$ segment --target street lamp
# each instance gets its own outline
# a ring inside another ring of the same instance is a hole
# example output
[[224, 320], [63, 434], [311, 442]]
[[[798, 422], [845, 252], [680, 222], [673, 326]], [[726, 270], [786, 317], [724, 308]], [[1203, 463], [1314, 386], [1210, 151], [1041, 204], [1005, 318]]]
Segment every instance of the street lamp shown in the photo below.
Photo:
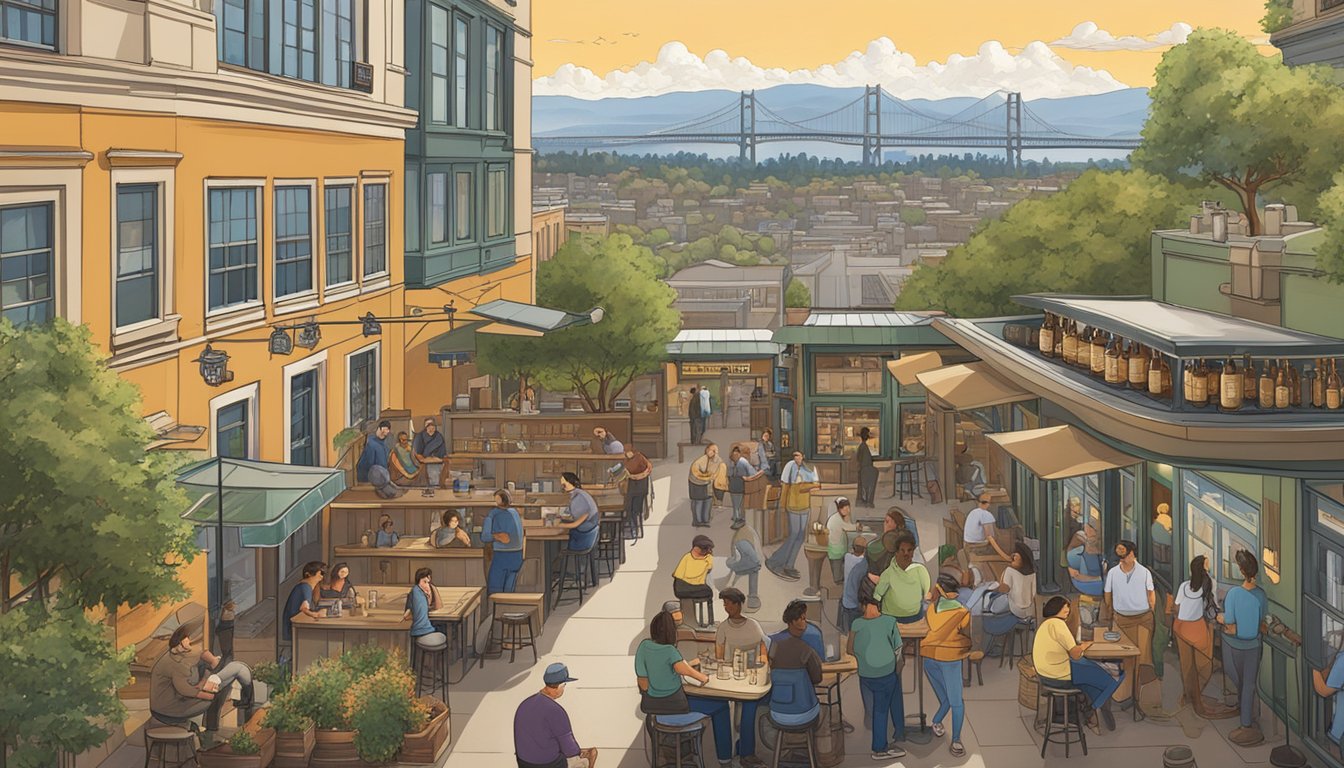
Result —
[[320, 343], [321, 337], [320, 326], [314, 321], [310, 320], [299, 327], [295, 343], [299, 346], [308, 349], [313, 349]]
[[362, 332], [363, 336], [368, 337], [377, 335], [381, 335], [382, 330], [380, 322], [376, 319], [371, 311], [361, 318], [362, 324]]
[[278, 327], [273, 330], [268, 343], [270, 353], [276, 355], [289, 355], [293, 352], [294, 343], [287, 331]]
[[233, 380], [234, 376], [233, 372], [228, 370], [229, 354], [221, 350], [214, 350], [208, 343], [205, 348], [193, 362], [198, 362], [200, 367], [200, 374], [207, 385], [216, 387]]

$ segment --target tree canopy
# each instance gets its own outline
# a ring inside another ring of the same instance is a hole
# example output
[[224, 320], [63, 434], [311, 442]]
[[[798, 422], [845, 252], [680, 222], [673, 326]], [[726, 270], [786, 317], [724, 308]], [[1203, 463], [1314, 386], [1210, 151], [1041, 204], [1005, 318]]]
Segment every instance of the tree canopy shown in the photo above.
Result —
[[790, 281], [787, 287], [785, 295], [785, 304], [786, 308], [810, 308], [812, 301], [810, 290], [807, 285], [798, 278], [794, 277]]
[[192, 526], [180, 518], [187, 501], [175, 484], [174, 457], [144, 450], [153, 435], [143, 419], [137, 389], [104, 366], [101, 353], [90, 343], [88, 329], [59, 320], [22, 329], [0, 320], [0, 547], [0, 749], [8, 748], [12, 765], [52, 765], [56, 748], [75, 754], [104, 741], [108, 725], [119, 724], [124, 713], [115, 691], [128, 680], [127, 658], [116, 651], [107, 634], [85, 611], [100, 608], [112, 614], [123, 604], [157, 604], [186, 595], [176, 569], [195, 555]]
[[543, 306], [580, 313], [601, 306], [606, 314], [600, 323], [563, 330], [540, 338], [483, 335], [477, 338], [478, 365], [484, 373], [532, 378], [553, 391], [573, 391], [583, 398], [589, 412], [612, 411], [615, 400], [637, 376], [655, 371], [666, 357], [666, 346], [680, 329], [680, 314], [673, 308], [676, 292], [659, 279], [660, 268], [648, 249], [634, 244], [629, 236], [620, 234], [602, 238], [586, 236], [568, 240], [551, 260], [539, 266], [537, 281], [537, 303]]
[[1174, 179], [1191, 173], [1207, 183], [1221, 185], [1236, 194], [1253, 236], [1261, 232], [1256, 196], [1273, 188], [1293, 185], [1304, 200], [1313, 199], [1330, 185], [1330, 175], [1341, 166], [1338, 137], [1344, 127], [1344, 96], [1325, 71], [1315, 67], [1286, 67], [1278, 57], [1264, 57], [1250, 41], [1229, 31], [1202, 29], [1191, 34], [1187, 42], [1165, 53], [1156, 71], [1156, 84], [1150, 91], [1151, 113], [1142, 133], [1143, 143], [1131, 158], [1136, 167]]
[[918, 266], [903, 286], [896, 304], [898, 310], [938, 309], [960, 317], [981, 317], [1022, 313], [1023, 308], [1011, 302], [1011, 295], [1043, 291], [1091, 294], [1149, 294], [1151, 283], [1151, 230], [1180, 226], [1209, 191], [1178, 185], [1142, 171], [1116, 172], [1090, 171], [1059, 193], [1046, 198], [1023, 200], [1008, 210], [1001, 219], [986, 223], [967, 243], [952, 250], [941, 264]]

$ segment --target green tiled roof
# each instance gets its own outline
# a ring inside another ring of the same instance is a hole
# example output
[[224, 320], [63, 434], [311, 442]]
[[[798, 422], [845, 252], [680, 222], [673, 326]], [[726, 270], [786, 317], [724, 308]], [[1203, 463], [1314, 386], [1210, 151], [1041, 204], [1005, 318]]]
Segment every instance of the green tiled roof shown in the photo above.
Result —
[[668, 356], [674, 360], [724, 360], [774, 357], [784, 350], [782, 345], [772, 341], [772, 331], [765, 329], [717, 329], [713, 330], [683, 330], [667, 346]]
[[773, 340], [779, 344], [851, 346], [947, 345], [951, 343], [931, 325], [935, 315], [907, 312], [813, 312], [801, 325], [784, 326], [774, 332]]

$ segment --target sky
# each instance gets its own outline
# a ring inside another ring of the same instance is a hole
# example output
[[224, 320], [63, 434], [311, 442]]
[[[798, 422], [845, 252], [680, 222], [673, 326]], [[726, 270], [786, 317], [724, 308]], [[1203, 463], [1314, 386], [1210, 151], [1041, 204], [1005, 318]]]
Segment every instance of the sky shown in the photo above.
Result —
[[880, 83], [893, 95], [904, 98], [978, 97], [999, 89], [1018, 90], [1028, 99], [1075, 96], [1150, 85], [1162, 53], [1185, 39], [1192, 28], [1212, 26], [1233, 30], [1273, 51], [1258, 25], [1265, 8], [1261, 0], [833, 0], [536, 0], [533, 13], [534, 94], [592, 98], [645, 96], [674, 91], [764, 88], [781, 83], [812, 83], [846, 86]]

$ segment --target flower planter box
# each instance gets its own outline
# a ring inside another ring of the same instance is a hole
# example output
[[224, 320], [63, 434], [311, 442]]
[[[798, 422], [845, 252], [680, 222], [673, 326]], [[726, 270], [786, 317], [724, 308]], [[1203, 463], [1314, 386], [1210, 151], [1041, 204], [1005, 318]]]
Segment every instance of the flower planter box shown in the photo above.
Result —
[[275, 741], [276, 745], [275, 759], [272, 764], [274, 768], [308, 768], [315, 746], [315, 727], [311, 725], [303, 732], [277, 732]]
[[317, 730], [315, 734], [315, 744], [309, 763], [310, 768], [352, 768], [365, 766], [364, 761], [360, 758], [354, 745], [354, 731], [328, 730]]
[[227, 742], [218, 745], [199, 753], [197, 761], [200, 768], [270, 768], [276, 753], [276, 743], [275, 730], [263, 728], [252, 733], [261, 750], [257, 754], [243, 755], [234, 753]]
[[407, 734], [398, 755], [398, 763], [414, 765], [427, 765], [435, 763], [439, 752], [449, 740], [451, 733], [448, 707], [435, 697], [424, 697], [420, 700], [429, 705], [431, 710], [430, 719], [425, 728], [416, 733]]

